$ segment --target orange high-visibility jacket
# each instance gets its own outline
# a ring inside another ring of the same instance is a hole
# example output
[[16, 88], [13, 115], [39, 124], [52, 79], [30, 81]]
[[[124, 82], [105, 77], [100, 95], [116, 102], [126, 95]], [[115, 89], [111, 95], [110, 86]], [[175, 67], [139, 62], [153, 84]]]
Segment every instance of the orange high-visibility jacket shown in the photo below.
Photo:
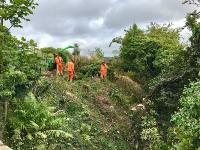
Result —
[[68, 62], [66, 65], [66, 70], [69, 72], [74, 72], [74, 63], [72, 62]]
[[101, 66], [100, 73], [103, 73], [101, 74], [106, 73], [107, 73], [107, 68], [109, 67], [105, 64], [102, 64]]

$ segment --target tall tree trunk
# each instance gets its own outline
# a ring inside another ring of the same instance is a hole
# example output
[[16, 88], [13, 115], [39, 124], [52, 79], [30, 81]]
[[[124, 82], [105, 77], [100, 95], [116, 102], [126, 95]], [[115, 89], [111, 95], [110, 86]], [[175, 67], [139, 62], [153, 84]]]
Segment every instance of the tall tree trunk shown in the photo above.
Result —
[[3, 26], [4, 21], [2, 17], [1, 18], [1, 25]]
[[8, 101], [5, 101], [4, 104], [4, 119], [5, 125], [7, 121], [8, 107]]

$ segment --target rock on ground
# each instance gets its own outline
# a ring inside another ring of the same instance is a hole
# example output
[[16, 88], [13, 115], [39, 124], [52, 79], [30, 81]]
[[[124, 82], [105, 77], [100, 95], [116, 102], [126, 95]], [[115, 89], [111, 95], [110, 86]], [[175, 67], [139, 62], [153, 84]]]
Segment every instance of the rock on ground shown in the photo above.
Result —
[[0, 150], [12, 150], [12, 149], [4, 145], [2, 141], [0, 141]]

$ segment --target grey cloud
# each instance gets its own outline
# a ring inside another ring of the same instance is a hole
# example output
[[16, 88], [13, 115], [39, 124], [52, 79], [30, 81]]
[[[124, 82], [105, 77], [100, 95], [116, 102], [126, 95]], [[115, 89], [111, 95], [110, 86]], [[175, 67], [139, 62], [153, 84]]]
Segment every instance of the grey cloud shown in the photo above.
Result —
[[40, 5], [38, 9], [38, 12], [44, 15], [48, 15], [50, 16], [52, 15], [60, 18], [61, 17], [74, 17], [78, 18], [82, 17], [87, 18], [93, 18], [102, 15], [106, 9], [110, 6], [111, 2], [110, 0], [102, 0], [98, 1], [92, 0], [53, 0], [49, 2], [48, 0], [42, 0], [41, 2], [40, 0]]
[[[103, 0], [99, 1], [91, 0], [59, 0], [53, 1], [41, 0], [40, 4], [32, 18], [32, 26], [38, 31], [50, 34], [51, 36], [62, 37], [67, 35], [70, 36], [76, 36], [77, 34], [82, 37], [93, 36], [98, 36], [99, 32], [98, 31], [112, 30], [114, 32], [120, 29], [130, 25], [134, 23], [155, 22], [159, 22], [167, 20], [173, 21], [171, 20], [181, 19], [189, 9], [188, 7], [184, 7], [179, 0], [153, 0], [150, 2], [147, 0], [142, 0], [138, 1], [134, 0], [125, 0], [121, 1], [117, 0]], [[96, 30], [91, 28], [89, 24], [92, 20], [99, 18], [100, 17], [104, 18], [104, 23], [100, 29]]]
[[67, 44], [76, 42], [80, 43], [82, 49], [86, 51], [95, 47], [100, 47], [104, 49], [106, 55], [111, 55], [112, 51], [118, 48], [118, 45], [113, 45], [113, 47], [109, 48], [108, 47], [109, 42], [116, 36], [123, 34], [123, 29], [132, 24], [135, 23], [145, 26], [151, 21], [158, 22], [172, 22], [176, 20], [181, 20], [185, 17], [186, 13], [192, 9], [186, 5], [182, 5], [180, 0], [138, 0], [140, 1], [134, 0], [39, 0], [39, 6], [35, 9], [34, 15], [30, 16], [31, 22], [26, 22], [23, 29], [15, 29], [11, 31], [18, 36], [24, 35], [37, 41], [40, 46], [50, 46], [61, 47]]
[[192, 9], [189, 7], [184, 7], [179, 0], [150, 0], [152, 1], [144, 0], [138, 1], [138, 2], [130, 0], [126, 0], [126, 3], [121, 3], [112, 8], [106, 16], [105, 24], [109, 27], [116, 28], [118, 29], [134, 23], [139, 23], [156, 22], [167, 21], [165, 20], [171, 21], [183, 18], [187, 12]]
[[34, 16], [31, 17], [32, 23], [31, 25], [38, 31], [46, 33], [48, 33], [53, 36], [64, 36], [68, 35], [70, 36], [77, 35], [77, 32], [79, 32], [78, 34], [82, 36], [88, 36], [85, 34], [89, 34], [97, 32], [89, 26], [90, 21], [91, 21], [100, 17], [104, 16], [105, 12], [112, 3], [112, 0], [103, 0], [99, 1], [89, 0], [61, 0], [51, 1], [44, 0], [40, 1], [39, 6], [36, 11]]

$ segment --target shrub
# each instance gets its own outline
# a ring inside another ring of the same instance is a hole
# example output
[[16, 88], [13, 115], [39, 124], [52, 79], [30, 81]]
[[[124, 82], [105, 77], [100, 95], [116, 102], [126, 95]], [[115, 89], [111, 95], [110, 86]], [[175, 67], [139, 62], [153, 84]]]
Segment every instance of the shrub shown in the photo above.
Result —
[[200, 111], [199, 107], [200, 109], [200, 81], [196, 82], [194, 82], [190, 84], [190, 87], [186, 88], [185, 89], [182, 96], [180, 100], [181, 106], [181, 107], [178, 112], [177, 112], [173, 115], [172, 120], [175, 124], [174, 130], [175, 134], [175, 139], [176, 139], [174, 147], [176, 147], [176, 149], [196, 149], [200, 148], [199, 138], [200, 136]]
[[17, 100], [15, 104], [14, 106], [13, 104], [13, 112], [10, 112], [9, 119], [7, 127], [9, 140], [10, 142], [10, 146], [16, 149], [28, 149], [32, 148], [35, 149], [38, 147], [43, 147], [46, 149], [54, 145], [54, 146], [58, 144], [62, 141], [70, 140], [72, 137], [72, 135], [62, 130], [63, 123], [64, 125], [65, 123], [65, 119], [59, 116], [64, 115], [60, 112], [55, 112], [54, 108], [50, 107], [46, 102], [38, 102], [34, 99], [33, 95], [28, 96], [25, 100]]

